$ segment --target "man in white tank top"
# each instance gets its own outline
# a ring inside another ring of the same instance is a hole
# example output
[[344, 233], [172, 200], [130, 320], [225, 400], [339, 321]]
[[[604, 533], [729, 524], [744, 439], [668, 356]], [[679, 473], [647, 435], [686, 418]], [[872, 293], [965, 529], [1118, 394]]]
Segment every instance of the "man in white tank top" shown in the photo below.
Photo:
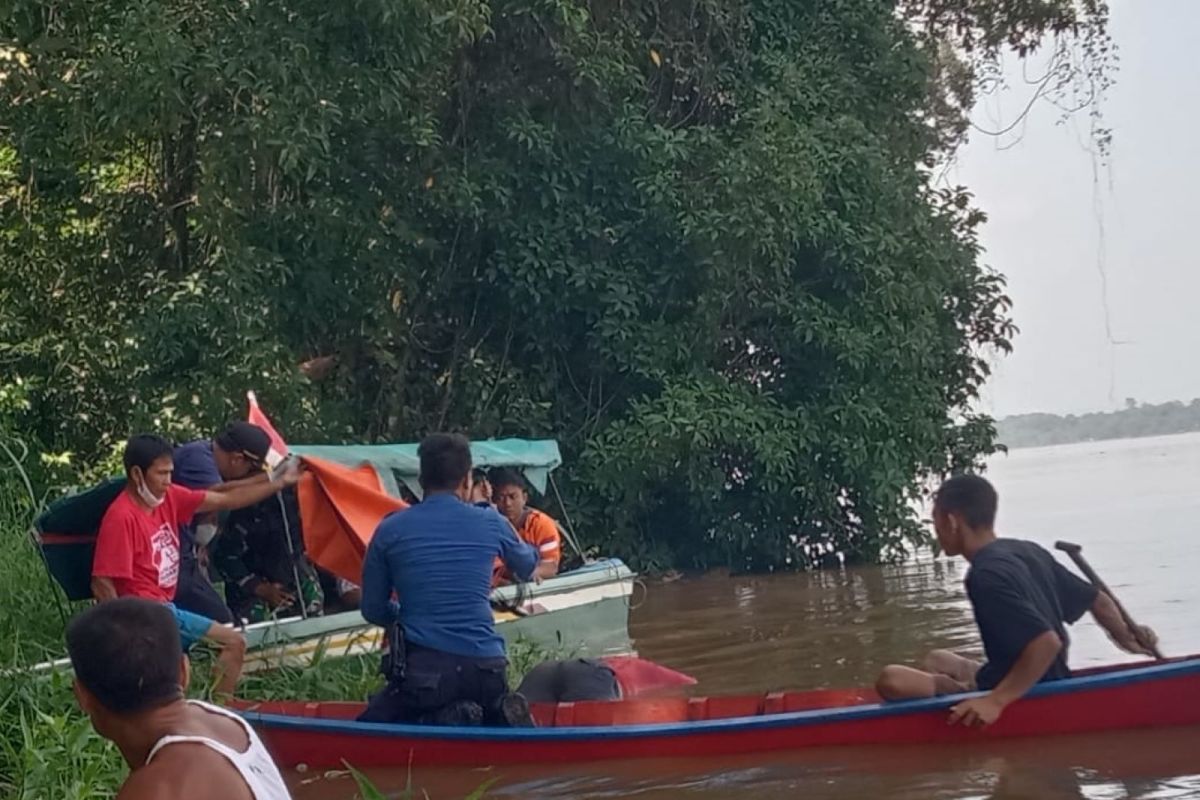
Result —
[[79, 703], [99, 734], [115, 743], [132, 770], [117, 796], [119, 800], [144, 800], [166, 798], [177, 800], [291, 800], [287, 787], [261, 741], [245, 721], [233, 713], [205, 703], [185, 700], [184, 690], [190, 677], [187, 656], [182, 654], [179, 632], [170, 610], [160, 603], [128, 596], [99, 604], [75, 616], [66, 630], [67, 645], [75, 675], [74, 690]]

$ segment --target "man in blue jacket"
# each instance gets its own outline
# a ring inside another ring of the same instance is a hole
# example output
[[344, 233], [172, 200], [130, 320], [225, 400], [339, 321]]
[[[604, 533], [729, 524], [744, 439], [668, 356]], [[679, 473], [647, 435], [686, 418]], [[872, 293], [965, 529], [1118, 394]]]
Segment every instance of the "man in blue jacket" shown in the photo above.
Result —
[[507, 690], [505, 642], [496, 632], [489, 600], [494, 559], [498, 556], [513, 574], [528, 581], [538, 563], [538, 551], [518, 539], [511, 526], [493, 509], [471, 505], [472, 467], [469, 443], [461, 435], [435, 434], [425, 438], [418, 449], [423, 502], [385, 518], [378, 527], [367, 550], [363, 568], [361, 612], [367, 621], [386, 627], [397, 621], [403, 642], [389, 641], [392, 662], [387, 686], [372, 699], [359, 721], [518, 725], [532, 725], [525, 699]]

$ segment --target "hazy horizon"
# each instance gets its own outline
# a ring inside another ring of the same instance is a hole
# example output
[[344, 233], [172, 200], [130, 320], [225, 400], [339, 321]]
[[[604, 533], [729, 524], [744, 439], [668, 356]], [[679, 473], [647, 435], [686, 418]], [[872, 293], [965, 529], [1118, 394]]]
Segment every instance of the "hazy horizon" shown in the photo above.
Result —
[[[1200, 115], [1200, 64], [1189, 57], [1192, 33], [1200, 24], [1200, 4], [1183, 0], [1113, 1], [1110, 32], [1119, 50], [1120, 66], [1102, 111], [1114, 135], [1109, 169], [1094, 174], [1095, 161], [1088, 151], [1087, 111], [1060, 125], [1058, 111], [1043, 101], [1033, 110], [1021, 137], [994, 138], [975, 132], [946, 176], [949, 182], [967, 185], [990, 218], [982, 232], [983, 262], [1007, 276], [1014, 318], [1020, 329], [1013, 355], [994, 361], [994, 376], [984, 390], [982, 408], [1000, 417], [1036, 411], [1061, 414], [1113, 410], [1123, 407], [1127, 396], [1148, 404], [1200, 398], [1200, 371], [1186, 368], [1191, 352], [1200, 342], [1200, 315], [1194, 307], [1200, 292], [1200, 275], [1191, 266], [1194, 187], [1200, 184], [1200, 163], [1193, 141]], [[974, 115], [978, 125], [993, 128], [1011, 122], [1030, 95], [1018, 71], [1010, 76], [1011, 89], [981, 102]], [[1107, 276], [1110, 337], [1106, 331], [1101, 263]]]

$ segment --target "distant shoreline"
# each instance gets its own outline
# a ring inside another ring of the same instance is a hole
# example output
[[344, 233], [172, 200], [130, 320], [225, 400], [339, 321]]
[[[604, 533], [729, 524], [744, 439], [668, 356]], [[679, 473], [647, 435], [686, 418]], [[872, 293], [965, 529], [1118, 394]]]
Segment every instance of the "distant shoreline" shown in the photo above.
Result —
[[1175, 401], [1159, 404], [1139, 404], [1132, 399], [1126, 400], [1126, 408], [1119, 411], [1060, 416], [1055, 414], [1037, 413], [1010, 416], [997, 421], [997, 442], [1011, 449], [1058, 445], [1200, 432], [1200, 397], [1188, 403]]

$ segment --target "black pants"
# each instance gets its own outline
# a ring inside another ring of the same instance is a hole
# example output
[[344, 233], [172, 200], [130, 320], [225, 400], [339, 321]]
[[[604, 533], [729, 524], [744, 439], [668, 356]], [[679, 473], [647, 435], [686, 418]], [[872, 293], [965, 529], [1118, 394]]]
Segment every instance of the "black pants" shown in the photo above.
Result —
[[590, 659], [573, 659], [569, 660], [552, 660], [543, 662], [534, 667], [527, 673], [518, 690], [529, 702], [547, 703], [590, 701], [620, 700], [621, 692], [613, 670], [602, 662]]
[[484, 724], [505, 725], [499, 702], [507, 692], [507, 661], [504, 657], [479, 659], [455, 655], [409, 643], [406, 649], [405, 678], [400, 682], [389, 682], [384, 689], [370, 698], [367, 708], [357, 719], [362, 722], [397, 723], [436, 723], [442, 721], [438, 716], [448, 708], [464, 701], [477, 704], [482, 710]]
[[218, 623], [233, 624], [234, 620], [233, 614], [204, 574], [195, 558], [184, 557], [180, 560], [178, 581], [174, 602], [176, 606], [184, 610], [207, 617]]

